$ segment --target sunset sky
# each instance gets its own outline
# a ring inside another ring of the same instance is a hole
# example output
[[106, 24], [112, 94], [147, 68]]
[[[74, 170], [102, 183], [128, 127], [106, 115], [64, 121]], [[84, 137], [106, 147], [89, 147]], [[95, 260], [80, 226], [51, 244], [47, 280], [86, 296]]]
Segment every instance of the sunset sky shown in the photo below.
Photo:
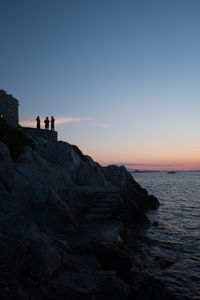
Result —
[[0, 34], [1, 38], [0, 51], [0, 88], [10, 93], [20, 101], [20, 124], [28, 126], [35, 126], [35, 119], [38, 114], [42, 120], [47, 116], [55, 116], [57, 129], [60, 139], [79, 146], [81, 150], [103, 165], [112, 164], [122, 164], [133, 169], [154, 169], [183, 170], [200, 169], [200, 0], [75, 0], [0, 0]]

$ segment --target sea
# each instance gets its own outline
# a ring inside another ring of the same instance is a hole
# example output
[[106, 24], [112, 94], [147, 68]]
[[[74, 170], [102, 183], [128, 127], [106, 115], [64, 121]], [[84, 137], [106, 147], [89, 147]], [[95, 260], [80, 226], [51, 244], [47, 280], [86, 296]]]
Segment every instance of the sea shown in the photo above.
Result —
[[160, 203], [159, 209], [147, 213], [151, 225], [154, 221], [158, 222], [157, 226], [150, 225], [144, 235], [143, 242], [148, 246], [149, 256], [148, 267], [150, 272], [156, 274], [175, 295], [182, 299], [200, 299], [200, 172], [178, 172], [175, 174], [169, 174], [166, 172], [160, 172], [156, 173], [131, 173], [134, 179], [151, 194], [157, 197]]

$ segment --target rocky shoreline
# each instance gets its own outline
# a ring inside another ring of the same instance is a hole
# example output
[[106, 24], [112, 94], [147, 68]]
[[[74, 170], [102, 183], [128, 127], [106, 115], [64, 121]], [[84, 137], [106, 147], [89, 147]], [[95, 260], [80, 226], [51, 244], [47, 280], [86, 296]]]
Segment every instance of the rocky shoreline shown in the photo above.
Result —
[[96, 300], [107, 299], [111, 300], [134, 299], [156, 300], [161, 299], [175, 299], [159, 280], [151, 277], [145, 273], [145, 254], [136, 245], [141, 232], [149, 223], [145, 213], [148, 209], [156, 209], [159, 204], [158, 200], [139, 185], [123, 167], [112, 166], [102, 167], [80, 151], [78, 147], [61, 141], [57, 142], [41, 137], [36, 130], [29, 134], [21, 128], [14, 129], [0, 119], [0, 278], [0, 298], [4, 300], [15, 299], [71, 299]]

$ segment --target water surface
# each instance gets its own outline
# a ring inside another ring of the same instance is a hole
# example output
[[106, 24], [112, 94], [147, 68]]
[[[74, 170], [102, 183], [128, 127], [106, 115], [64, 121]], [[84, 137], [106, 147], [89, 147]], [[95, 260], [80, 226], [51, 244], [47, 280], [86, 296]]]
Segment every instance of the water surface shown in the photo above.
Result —
[[159, 227], [150, 226], [145, 235], [145, 240], [149, 247], [150, 255], [149, 268], [153, 269], [155, 273], [157, 272], [162, 279], [177, 295], [191, 299], [200, 299], [200, 172], [179, 172], [175, 174], [159, 173], [142, 173], [132, 174], [134, 178], [141, 186], [146, 188], [148, 192], [156, 196], [161, 204], [157, 210], [148, 212], [148, 217], [152, 223], [154, 220], [159, 222]]

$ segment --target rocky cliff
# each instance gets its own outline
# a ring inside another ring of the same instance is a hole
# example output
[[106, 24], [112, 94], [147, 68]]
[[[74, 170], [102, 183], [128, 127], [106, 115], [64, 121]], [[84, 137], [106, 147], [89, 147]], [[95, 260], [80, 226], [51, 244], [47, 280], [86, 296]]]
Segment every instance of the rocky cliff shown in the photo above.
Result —
[[[139, 272], [137, 265], [131, 257], [130, 252], [125, 245], [125, 241], [129, 232], [149, 222], [144, 213], [149, 209], [155, 209], [159, 204], [156, 198], [148, 195], [147, 191], [141, 188], [134, 180], [124, 167], [111, 166], [102, 167], [80, 151], [78, 147], [64, 142], [57, 142], [46, 139], [37, 134], [37, 130], [28, 135], [22, 128], [16, 129], [12, 128], [0, 119], [0, 264], [0, 299], [86, 299], [90, 300], [111, 299], [142, 299], [140, 289], [134, 282], [134, 274]], [[159, 299], [161, 291], [158, 296], [150, 299]]]

